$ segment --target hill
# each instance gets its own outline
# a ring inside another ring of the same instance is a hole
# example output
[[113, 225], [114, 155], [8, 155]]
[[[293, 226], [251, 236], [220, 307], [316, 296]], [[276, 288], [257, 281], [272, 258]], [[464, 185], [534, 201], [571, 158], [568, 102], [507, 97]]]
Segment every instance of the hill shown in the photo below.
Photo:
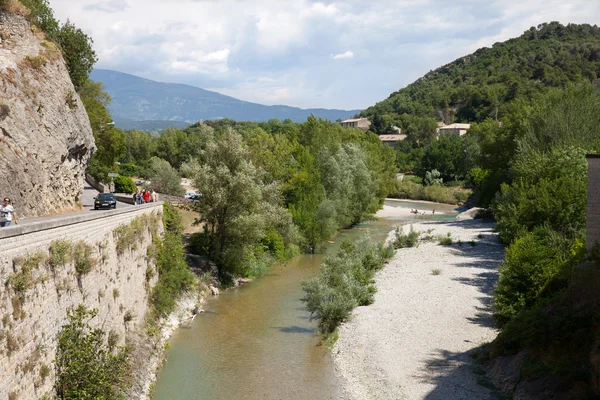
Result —
[[478, 122], [490, 117], [498, 119], [506, 112], [506, 105], [516, 98], [529, 99], [545, 91], [550, 87], [563, 87], [569, 83], [584, 80], [592, 81], [600, 77], [600, 27], [586, 24], [571, 24], [564, 26], [557, 22], [551, 22], [532, 27], [519, 37], [495, 44], [490, 48], [481, 48], [474, 53], [458, 59], [431, 72], [404, 88], [391, 94], [388, 98], [363, 111], [360, 116], [373, 118], [376, 131], [393, 124], [411, 130], [411, 125], [419, 124], [418, 118], [434, 119], [448, 123], [455, 121], [462, 122]]
[[289, 119], [295, 122], [305, 121], [310, 114], [333, 121], [348, 118], [359, 112], [359, 110], [303, 109], [281, 105], [268, 106], [240, 100], [211, 91], [183, 84], [162, 83], [111, 70], [95, 69], [90, 76], [92, 80], [102, 82], [113, 100], [109, 108], [117, 126], [128, 129], [136, 128], [149, 130], [165, 128], [169, 126], [182, 127], [201, 120], [210, 120], [226, 118], [242, 121], [253, 121], [260, 122], [275, 118], [282, 120]]

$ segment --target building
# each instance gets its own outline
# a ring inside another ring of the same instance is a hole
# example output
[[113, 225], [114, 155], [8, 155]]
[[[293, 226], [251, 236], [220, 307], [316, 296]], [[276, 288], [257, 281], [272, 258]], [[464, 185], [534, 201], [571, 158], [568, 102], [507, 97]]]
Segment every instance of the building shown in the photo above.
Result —
[[589, 154], [586, 156], [588, 163], [588, 184], [586, 220], [586, 247], [589, 252], [596, 245], [600, 245], [600, 154]]
[[360, 118], [356, 119], [349, 119], [339, 122], [340, 125], [344, 128], [358, 128], [366, 130], [370, 130], [371, 122], [366, 118]]
[[392, 135], [379, 135], [380, 140], [385, 144], [390, 145], [388, 146], [394, 147], [397, 143], [406, 139], [408, 135], [398, 134], [394, 134]]
[[442, 126], [438, 128], [439, 135], [440, 134], [453, 134], [461, 136], [467, 133], [471, 126], [470, 124], [453, 123], [453, 124]]

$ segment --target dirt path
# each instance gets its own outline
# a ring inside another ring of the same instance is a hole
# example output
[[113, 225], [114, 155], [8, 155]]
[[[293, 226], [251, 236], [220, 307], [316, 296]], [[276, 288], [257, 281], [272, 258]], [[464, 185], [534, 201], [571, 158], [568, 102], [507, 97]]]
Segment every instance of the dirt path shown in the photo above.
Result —
[[342, 376], [347, 397], [355, 400], [404, 399], [494, 399], [494, 393], [479, 384], [471, 354], [473, 349], [494, 339], [497, 334], [491, 316], [492, 289], [497, 279], [499, 265], [505, 252], [496, 234], [492, 232], [492, 225], [474, 221], [455, 222], [435, 222], [414, 224], [414, 229], [423, 232], [431, 230], [431, 235], [446, 235], [449, 231], [455, 243], [451, 246], [441, 246], [437, 242], [421, 243], [419, 247], [398, 250], [395, 257], [376, 277], [378, 292], [372, 305], [356, 309], [352, 320], [340, 328], [339, 339], [333, 350], [337, 371]]

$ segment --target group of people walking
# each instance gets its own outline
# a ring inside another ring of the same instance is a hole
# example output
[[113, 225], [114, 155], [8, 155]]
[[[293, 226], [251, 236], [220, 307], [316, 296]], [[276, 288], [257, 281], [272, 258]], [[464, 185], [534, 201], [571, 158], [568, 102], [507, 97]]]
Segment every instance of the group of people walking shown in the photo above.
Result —
[[157, 202], [158, 200], [158, 195], [159, 194], [154, 191], [155, 190], [149, 191], [145, 188], [142, 192], [138, 189], [136, 193], [133, 194], [133, 200], [135, 205], [137, 205], [152, 202]]
[[14, 221], [14, 224], [18, 224], [14, 208], [12, 206], [10, 198], [4, 198], [1, 206], [0, 204], [0, 227], [6, 227], [11, 226]]

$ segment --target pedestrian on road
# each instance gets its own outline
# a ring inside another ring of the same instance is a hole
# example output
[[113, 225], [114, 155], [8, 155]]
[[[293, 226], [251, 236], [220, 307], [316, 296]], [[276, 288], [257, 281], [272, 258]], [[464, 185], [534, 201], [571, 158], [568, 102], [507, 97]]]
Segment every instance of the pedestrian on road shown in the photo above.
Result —
[[143, 197], [143, 199], [144, 203], [148, 203], [150, 200], [150, 192], [148, 190], [144, 190]]
[[7, 227], [11, 225], [14, 220], [14, 224], [18, 224], [15, 212], [13, 207], [10, 203], [10, 198], [4, 198], [3, 203], [0, 207], [0, 227]]
[[158, 202], [158, 194], [153, 188], [151, 194], [152, 202]]

